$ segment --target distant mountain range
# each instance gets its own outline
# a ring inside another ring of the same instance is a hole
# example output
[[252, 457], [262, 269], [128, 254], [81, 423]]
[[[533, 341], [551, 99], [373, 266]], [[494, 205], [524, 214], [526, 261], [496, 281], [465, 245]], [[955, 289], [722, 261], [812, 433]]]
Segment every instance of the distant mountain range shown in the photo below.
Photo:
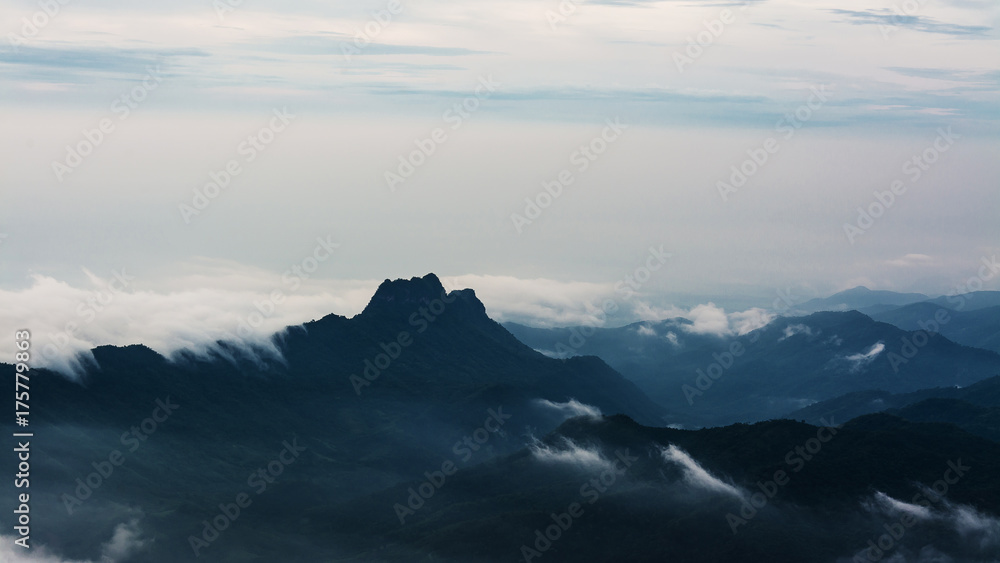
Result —
[[815, 298], [795, 307], [795, 309], [809, 312], [828, 311], [834, 311], [863, 310], [868, 308], [884, 306], [902, 306], [931, 299], [927, 295], [916, 293], [900, 293], [884, 290], [872, 290], [862, 285], [848, 290], [840, 292], [825, 298]]
[[[536, 329], [493, 322], [472, 289], [446, 293], [436, 275], [383, 282], [363, 312], [352, 318], [333, 315], [276, 334], [268, 347], [223, 341], [201, 356], [186, 352], [170, 360], [141, 345], [96, 348], [82, 384], [45, 370], [32, 370], [31, 507], [34, 546], [44, 546], [52, 561], [172, 563], [176, 561], [265, 562], [437, 561], [471, 563], [514, 561], [755, 562], [759, 561], [844, 563], [869, 556], [869, 545], [892, 533], [879, 558], [886, 561], [994, 561], [1000, 554], [1000, 445], [997, 440], [1000, 377], [1000, 355], [954, 343], [943, 335], [907, 331], [851, 311], [782, 318], [745, 335], [701, 334], [689, 320], [675, 319], [611, 329]], [[670, 424], [692, 427], [777, 417], [814, 402], [791, 415], [829, 428], [786, 419], [692, 430], [663, 427]], [[0, 510], [0, 526], [12, 530], [15, 514]], [[15, 367], [0, 363], [0, 375], [13, 381]], [[16, 498], [13, 480], [6, 481], [2, 498]], [[899, 524], [903, 514], [917, 515], [913, 526]], [[932, 492], [939, 482], [948, 488], [945, 498]], [[0, 429], [17, 432], [6, 419]]]
[[541, 329], [506, 323], [508, 330], [531, 347], [552, 355], [585, 354], [597, 355], [634, 382], [653, 399], [669, 409], [668, 422], [688, 427], [711, 426], [779, 417], [802, 406], [855, 391], [876, 388], [898, 393], [943, 385], [967, 385], [1000, 373], [1000, 355], [994, 352], [962, 346], [938, 334], [902, 330], [892, 325], [878, 322], [856, 311], [816, 313], [801, 317], [779, 318], [762, 328], [743, 335], [718, 336], [695, 333], [692, 323], [684, 319], [638, 323], [619, 328], [599, 329], [584, 327]]
[[888, 412], [916, 422], [946, 422], [955, 424], [972, 433], [996, 441], [1000, 441], [1000, 376], [981, 381], [967, 387], [941, 387], [924, 389], [909, 393], [896, 394], [881, 390], [868, 390], [851, 393], [814, 404], [787, 414], [787, 418], [815, 423], [822, 419], [846, 420], [873, 413]]
[[886, 290], [871, 290], [863, 285], [831, 295], [828, 297], [811, 299], [801, 304], [793, 305], [792, 309], [799, 312], [839, 311], [856, 310], [866, 314], [879, 313], [918, 303], [928, 303], [960, 311], [970, 311], [990, 307], [1000, 306], [1000, 291], [977, 291], [961, 294], [951, 294], [932, 298], [920, 293], [902, 293]]
[[912, 304], [871, 315], [876, 320], [888, 323], [908, 331], [933, 330], [956, 342], [970, 346], [1000, 352], [1000, 305], [964, 310], [956, 310], [934, 302], [928, 301]]

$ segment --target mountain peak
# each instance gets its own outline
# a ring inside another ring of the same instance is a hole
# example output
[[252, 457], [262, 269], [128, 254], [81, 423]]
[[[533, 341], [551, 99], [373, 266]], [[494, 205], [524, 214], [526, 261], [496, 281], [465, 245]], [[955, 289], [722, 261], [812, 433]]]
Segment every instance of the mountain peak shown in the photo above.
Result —
[[846, 290], [834, 295], [855, 294], [865, 294], [873, 292], [871, 289], [865, 286], [861, 285], [862, 286], [857, 286], [847, 290]]
[[365, 316], [373, 313], [410, 314], [422, 307], [427, 307], [432, 310], [446, 305], [448, 309], [456, 309], [451, 303], [461, 303], [458, 309], [475, 317], [486, 317], [486, 308], [478, 299], [472, 289], [456, 290], [449, 293], [444, 288], [439, 278], [432, 272], [423, 277], [415, 277], [408, 279], [384, 280], [360, 315]]
[[395, 310], [401, 307], [413, 308], [428, 304], [435, 299], [439, 299], [446, 294], [445, 290], [439, 278], [432, 272], [423, 277], [413, 277], [408, 280], [404, 279], [390, 280], [386, 279], [382, 282], [364, 310], [362, 315], [377, 311], [390, 309]]

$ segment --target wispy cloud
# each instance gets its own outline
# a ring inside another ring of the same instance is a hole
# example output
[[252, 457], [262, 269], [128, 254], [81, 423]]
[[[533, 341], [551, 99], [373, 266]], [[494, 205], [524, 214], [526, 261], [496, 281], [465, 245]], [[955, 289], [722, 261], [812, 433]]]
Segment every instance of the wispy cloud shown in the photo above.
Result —
[[566, 417], [586, 416], [593, 418], [597, 418], [601, 416], [601, 412], [599, 408], [591, 405], [585, 404], [571, 398], [568, 402], [559, 403], [539, 398], [538, 403], [545, 408], [557, 411], [561, 413]]
[[18, 51], [0, 51], [0, 62], [5, 64], [66, 69], [79, 69], [136, 73], [145, 72], [145, 67], [167, 60], [182, 57], [209, 57], [208, 53], [200, 49], [131, 49], [109, 48], [39, 47], [25, 46]]
[[932, 262], [934, 260], [931, 256], [924, 254], [906, 254], [906, 255], [888, 262], [889, 265], [904, 267], [913, 266], [924, 266]]
[[139, 526], [138, 520], [134, 519], [126, 523], [122, 523], [116, 526], [110, 539], [101, 546], [101, 556], [99, 560], [80, 560], [64, 558], [33, 542], [31, 548], [27, 550], [14, 544], [16, 538], [8, 536], [0, 536], [0, 561], [7, 563], [123, 563], [130, 560], [149, 546], [151, 540], [145, 539]]
[[844, 358], [850, 365], [850, 369], [853, 373], [859, 371], [871, 363], [884, 351], [885, 347], [884, 342], [877, 342], [865, 351], [860, 353], [844, 356]]
[[743, 493], [736, 487], [719, 479], [704, 468], [685, 451], [672, 444], [665, 448], [660, 448], [661, 455], [665, 461], [678, 465], [682, 469], [685, 482], [697, 488], [739, 498], [743, 498]]
[[871, 9], [862, 11], [839, 9], [834, 9], [830, 12], [846, 17], [847, 22], [858, 25], [875, 25], [893, 27], [898, 26], [922, 32], [958, 36], [986, 36], [993, 28], [988, 26], [964, 25], [941, 22], [925, 16], [898, 14], [888, 9]]
[[544, 443], [536, 442], [529, 446], [532, 456], [542, 463], [569, 465], [588, 470], [605, 470], [613, 467], [613, 463], [602, 456], [599, 450], [595, 447], [584, 447], [567, 438], [562, 438], [560, 446], [550, 446]]
[[795, 324], [790, 324], [785, 327], [783, 331], [783, 336], [778, 339], [778, 343], [799, 334], [805, 334], [808, 338], [814, 335], [812, 328], [802, 323], [797, 323]]

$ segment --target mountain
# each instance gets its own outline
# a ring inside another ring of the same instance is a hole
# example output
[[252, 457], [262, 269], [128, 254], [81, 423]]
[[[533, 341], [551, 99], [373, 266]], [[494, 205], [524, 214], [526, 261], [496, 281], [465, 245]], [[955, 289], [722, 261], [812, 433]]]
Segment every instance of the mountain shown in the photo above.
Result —
[[[846, 563], [891, 533], [884, 560], [989, 561], [1000, 545], [1000, 445], [964, 431], [995, 432], [995, 413], [984, 402], [1000, 400], [1000, 376], [938, 401], [902, 405], [898, 413], [825, 420], [826, 429], [786, 419], [695, 430], [656, 427], [693, 413], [704, 420], [759, 416], [801, 401], [870, 383], [905, 393], [931, 382], [971, 382], [997, 364], [998, 356], [932, 335], [893, 372], [886, 356], [915, 335], [851, 311], [782, 319], [742, 336], [716, 336], [681, 318], [602, 331], [566, 328], [552, 344], [554, 359], [535, 351], [494, 321], [471, 289], [446, 293], [436, 276], [383, 282], [363, 312], [353, 318], [331, 315], [278, 333], [267, 345], [223, 341], [201, 354], [190, 352], [168, 359], [141, 345], [96, 348], [82, 383], [42, 370], [31, 370], [30, 454], [32, 542], [48, 560], [117, 563], [164, 563], [194, 559], [215, 562], [412, 562], [588, 561], [683, 562], [815, 561]], [[646, 378], [637, 386], [596, 356], [579, 355], [589, 346], [624, 347], [616, 356]], [[673, 412], [650, 400], [641, 388], [659, 389]], [[0, 524], [13, 530], [15, 513], [0, 511]], [[947, 418], [949, 423], [920, 423], [900, 417]], [[683, 384], [702, 391], [689, 406]], [[0, 375], [14, 380], [15, 367], [0, 364]], [[4, 499], [22, 492], [8, 479]], [[902, 514], [920, 516], [902, 528]], [[18, 432], [9, 420], [0, 424], [6, 432]], [[707, 387], [693, 381], [702, 370]]]
[[[329, 506], [418, 477], [448, 461], [460, 468], [520, 449], [529, 435], [545, 435], [569, 416], [583, 412], [623, 413], [649, 424], [659, 424], [665, 411], [598, 358], [551, 359], [526, 347], [490, 318], [471, 289], [446, 293], [435, 275], [407, 280], [384, 281], [362, 313], [350, 319], [333, 314], [274, 335], [269, 349], [238, 342], [220, 342], [206, 354], [184, 353], [170, 360], [143, 346], [98, 347], [82, 385], [45, 370], [31, 371], [31, 394], [38, 408], [31, 414], [32, 514], [40, 524], [31, 538], [72, 560], [100, 560], [102, 546], [123, 526], [158, 546], [132, 560], [154, 563], [196, 555], [189, 538], [202, 538], [204, 525], [243, 492], [254, 500], [246, 515], [197, 554], [205, 561], [313, 561], [330, 556], [330, 550], [292, 544], [275, 528], [278, 522], [299, 522], [305, 507], [320, 502]], [[0, 373], [13, 382], [15, 367], [3, 364]], [[11, 530], [13, 514], [6, 510], [0, 523]], [[5, 498], [14, 498], [13, 479], [4, 486]], [[270, 483], [252, 473], [262, 467]], [[2, 429], [16, 431], [9, 420]]]
[[862, 309], [883, 306], [900, 306], [928, 300], [929, 296], [918, 293], [900, 293], [884, 290], [872, 290], [861, 285], [835, 294], [825, 298], [815, 298], [795, 307], [795, 309], [809, 312], [861, 310]]
[[951, 309], [961, 311], [971, 311], [984, 308], [1000, 306], [1000, 291], [978, 291], [967, 293], [943, 296], [927, 301], [930, 303]]
[[944, 387], [924, 389], [909, 393], [896, 394], [880, 390], [868, 390], [851, 393], [817, 403], [787, 414], [787, 418], [804, 421], [815, 424], [824, 419], [850, 420], [856, 417], [879, 412], [889, 412], [910, 420], [929, 422], [948, 422], [956, 424], [970, 432], [991, 439], [997, 438], [992, 425], [993, 418], [1000, 409], [1000, 376], [983, 380], [967, 387]]
[[950, 309], [932, 301], [927, 301], [908, 305], [887, 311], [870, 315], [876, 320], [888, 323], [908, 331], [915, 331], [924, 329], [938, 332], [951, 340], [964, 345], [1000, 352], [1000, 305], [961, 310]]
[[891, 409], [884, 412], [915, 422], [943, 422], [953, 424], [972, 434], [986, 438], [996, 442], [1000, 442], [1000, 407], [986, 407], [975, 405], [966, 401], [955, 399], [932, 398], [897, 409]]
[[671, 410], [666, 422], [689, 427], [723, 425], [778, 417], [811, 403], [877, 387], [891, 393], [903, 393], [936, 386], [965, 386], [1000, 373], [1000, 354], [962, 346], [940, 335], [905, 331], [854, 311], [816, 313], [801, 317], [779, 317], [766, 326], [741, 336], [698, 334], [690, 321], [679, 319], [608, 329], [577, 327], [561, 329], [537, 329], [508, 325], [508, 329], [530, 346], [550, 354], [596, 354], [634, 382], [654, 400]]
[[[1000, 445], [971, 435], [949, 425], [912, 423], [889, 415], [874, 415], [826, 429], [786, 420], [691, 431], [643, 427], [625, 417], [571, 418], [545, 439], [526, 450], [458, 473], [403, 520], [385, 507], [402, 502], [421, 485], [417, 480], [354, 500], [346, 510], [318, 506], [307, 512], [309, 521], [302, 533], [357, 552], [356, 560], [395, 562], [423, 560], [475, 562], [507, 561], [754, 562], [844, 562], [864, 559], [870, 543], [891, 532], [878, 554], [889, 560], [992, 561], [1000, 539]], [[899, 523], [905, 513], [918, 513], [920, 521]], [[938, 483], [947, 500], [929, 490]]]

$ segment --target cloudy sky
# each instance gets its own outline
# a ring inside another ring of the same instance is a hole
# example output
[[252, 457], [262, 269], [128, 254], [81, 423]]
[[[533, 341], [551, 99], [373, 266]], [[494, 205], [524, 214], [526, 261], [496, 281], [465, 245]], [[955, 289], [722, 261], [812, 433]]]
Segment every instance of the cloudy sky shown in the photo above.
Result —
[[[710, 301], [731, 310], [769, 303], [788, 287], [804, 299], [863, 284], [873, 288], [941, 294], [963, 287], [1000, 248], [1000, 48], [1000, 5], [989, 0], [751, 1], [537, 0], [296, 2], [211, 0], [145, 3], [0, 1], [0, 159], [0, 316], [5, 327], [59, 333], [68, 321], [82, 326], [69, 337], [79, 345], [144, 340], [170, 349], [228, 333], [275, 289], [287, 299], [270, 314], [268, 327], [360, 311], [380, 280], [436, 272], [449, 287], [475, 287], [494, 317], [558, 323], [596, 316], [600, 300], [648, 264], [658, 266], [638, 287], [628, 310], [645, 319]], [[1000, 289], [1000, 275], [981, 280], [984, 289]]]

